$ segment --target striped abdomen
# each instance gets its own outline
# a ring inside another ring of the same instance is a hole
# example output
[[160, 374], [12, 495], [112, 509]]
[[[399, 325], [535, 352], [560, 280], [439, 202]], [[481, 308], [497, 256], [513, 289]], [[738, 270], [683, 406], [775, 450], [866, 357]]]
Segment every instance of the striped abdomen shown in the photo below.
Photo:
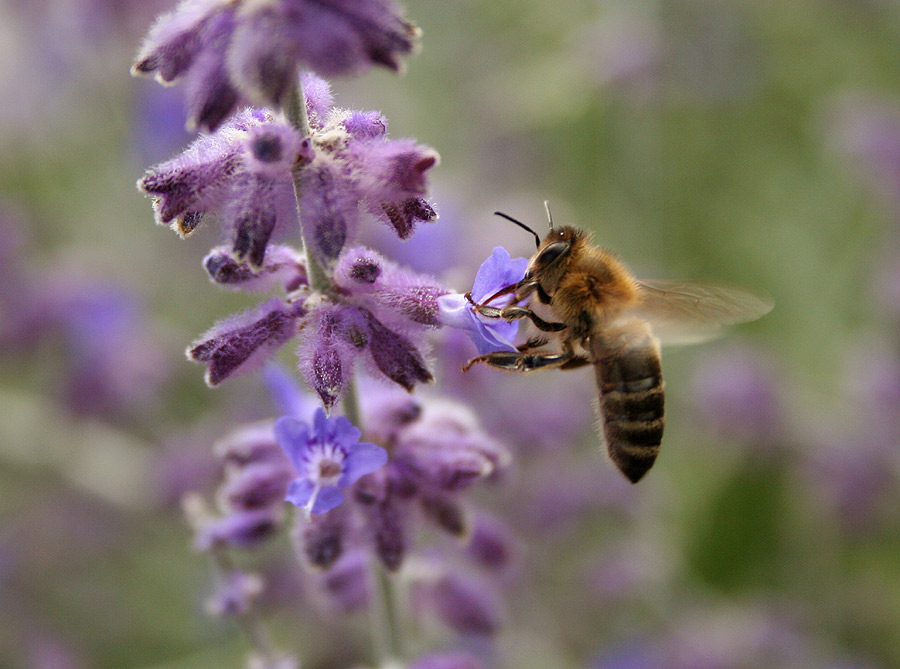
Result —
[[616, 328], [591, 337], [590, 348], [600, 394], [600, 410], [604, 436], [610, 458], [633, 484], [640, 480], [653, 464], [657, 456], [663, 433], [664, 419], [664, 386], [661, 376], [659, 346], [646, 323], [638, 319], [633, 319]]

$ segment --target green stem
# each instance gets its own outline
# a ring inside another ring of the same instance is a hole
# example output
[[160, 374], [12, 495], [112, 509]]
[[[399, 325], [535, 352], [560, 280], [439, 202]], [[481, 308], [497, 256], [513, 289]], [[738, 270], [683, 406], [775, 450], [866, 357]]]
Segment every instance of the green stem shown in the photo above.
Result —
[[377, 558], [373, 557], [371, 564], [371, 573], [372, 595], [369, 611], [374, 652], [378, 667], [386, 669], [404, 666], [397, 658], [403, 653], [394, 583], [391, 576]]
[[[255, 607], [251, 607], [248, 611], [235, 617], [238, 626], [247, 637], [251, 646], [257, 655], [265, 661], [266, 665], [274, 665], [281, 656]], [[224, 583], [230, 573], [234, 568], [230, 558], [223, 549], [214, 549], [210, 554], [218, 580]]]
[[[376, 558], [372, 559], [372, 595], [370, 608], [371, 630], [375, 655], [380, 669], [399, 669], [404, 665], [397, 659], [401, 649], [401, 636], [393, 581], [385, 568]], [[285, 96], [283, 107], [285, 117], [305, 138], [309, 138], [311, 134], [305, 96], [300, 81]], [[332, 294], [334, 287], [330, 276], [303, 238], [301, 225], [301, 237], [305, 253], [309, 290], [314, 293]], [[342, 401], [343, 413], [353, 424], [362, 427], [361, 415], [356, 384], [351, 378]], [[301, 213], [302, 173], [304, 164], [294, 165], [292, 174], [299, 221]]]
[[[284, 102], [284, 114], [290, 124], [300, 132], [304, 138], [310, 138], [311, 132], [306, 106], [306, 99], [302, 87], [299, 82], [286, 94]], [[329, 277], [325, 269], [310, 250], [310, 246], [303, 238], [303, 229], [300, 225], [300, 235], [304, 249], [309, 287], [312, 292], [330, 292], [332, 285]], [[304, 165], [299, 163], [292, 169], [292, 177], [298, 215], [298, 221], [301, 220], [301, 195], [302, 189], [301, 176]]]

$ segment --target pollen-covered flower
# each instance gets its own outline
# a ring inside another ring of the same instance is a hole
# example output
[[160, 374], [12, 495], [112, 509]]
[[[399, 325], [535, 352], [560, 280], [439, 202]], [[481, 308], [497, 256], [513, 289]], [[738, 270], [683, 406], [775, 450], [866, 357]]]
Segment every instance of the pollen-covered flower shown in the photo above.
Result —
[[305, 510], [307, 514], [326, 512], [340, 505], [345, 497], [343, 491], [361, 477], [379, 469], [387, 463], [387, 452], [375, 444], [359, 441], [361, 433], [345, 416], [327, 417], [322, 409], [317, 409], [310, 424], [292, 417], [281, 417], [275, 424], [275, 437], [299, 475], [289, 486], [287, 500]]
[[418, 29], [404, 19], [398, 7], [390, 0], [267, 0], [252, 2], [245, 0], [184, 0], [173, 11], [160, 16], [150, 31], [132, 68], [133, 74], [153, 74], [163, 83], [172, 83], [183, 78], [186, 84], [189, 125], [213, 131], [239, 105], [248, 102], [279, 106], [285, 93], [294, 84], [301, 66], [328, 76], [360, 73], [375, 64], [400, 71], [404, 57], [413, 52], [417, 44]]
[[[508, 252], [502, 247], [496, 247], [491, 255], [481, 266], [477, 272], [471, 293], [471, 302], [464, 294], [455, 294], [445, 295], [437, 298], [440, 311], [440, 321], [445, 325], [465, 331], [475, 344], [480, 354], [503, 350], [515, 350], [512, 342], [518, 332], [518, 322], [508, 322], [499, 318], [487, 318], [477, 313], [473, 303], [479, 304], [493, 296], [497, 292], [518, 282], [524, 275], [528, 262], [526, 258], [511, 258]], [[502, 307], [509, 298], [503, 298], [491, 302], [491, 306]]]

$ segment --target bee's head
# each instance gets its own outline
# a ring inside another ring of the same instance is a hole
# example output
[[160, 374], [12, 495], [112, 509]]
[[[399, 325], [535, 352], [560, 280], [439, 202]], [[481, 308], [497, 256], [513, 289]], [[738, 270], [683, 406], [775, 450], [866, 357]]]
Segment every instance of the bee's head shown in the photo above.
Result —
[[527, 283], [537, 282], [541, 290], [546, 296], [551, 297], [556, 290], [560, 280], [566, 271], [574, 249], [585, 242], [585, 233], [579, 229], [569, 226], [551, 229], [540, 244], [535, 254], [531, 259], [522, 282]]

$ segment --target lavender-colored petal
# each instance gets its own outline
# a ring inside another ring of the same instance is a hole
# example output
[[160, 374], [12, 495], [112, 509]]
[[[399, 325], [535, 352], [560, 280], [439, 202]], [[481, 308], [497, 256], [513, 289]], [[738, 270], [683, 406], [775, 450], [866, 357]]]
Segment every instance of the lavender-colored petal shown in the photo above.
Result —
[[[518, 331], [518, 323], [498, 318], [487, 318], [476, 313], [472, 304], [464, 295], [454, 294], [437, 297], [439, 319], [444, 325], [465, 331], [475, 344], [480, 354], [501, 350], [514, 350], [513, 341]], [[489, 298], [499, 291], [518, 282], [524, 275], [528, 260], [524, 258], [511, 259], [508, 252], [501, 247], [496, 247], [490, 257], [482, 264], [477, 273], [471, 293], [472, 300], [477, 303]], [[499, 300], [492, 303], [493, 306], [503, 306], [504, 301]]]
[[354, 445], [344, 461], [344, 468], [339, 485], [343, 488], [353, 484], [361, 477], [377, 470], [384, 466], [388, 460], [388, 455], [386, 450], [374, 444], [366, 442], [361, 442]]
[[220, 210], [226, 194], [230, 188], [239, 164], [238, 147], [233, 143], [220, 142], [204, 137], [195, 142], [184, 152], [174, 159], [150, 168], [137, 184], [139, 189], [154, 198], [154, 211], [159, 224], [172, 224], [180, 217], [183, 223], [180, 227], [184, 237], [197, 227], [204, 213], [214, 213]]
[[336, 416], [329, 419], [328, 423], [326, 440], [339, 446], [345, 449], [355, 447], [361, 436], [361, 430], [354, 425], [350, 420], [343, 416]]
[[[384, 66], [394, 70], [400, 70], [403, 58], [415, 49], [418, 31], [413, 25], [403, 20], [396, 5], [388, 0], [359, 0], [352, 2], [331, 0], [321, 3], [287, 2], [289, 23], [283, 29], [290, 30], [289, 39], [298, 60], [317, 72], [326, 75], [339, 75], [359, 73], [372, 65]], [[287, 39], [278, 43], [286, 44]]]
[[512, 342], [518, 332], [518, 322], [508, 322], [502, 319], [493, 319], [487, 323], [482, 321], [482, 318], [473, 312], [472, 303], [462, 294], [439, 295], [436, 299], [438, 310], [437, 319], [445, 326], [462, 330], [467, 334], [481, 355], [495, 351], [516, 350]]
[[280, 299], [274, 298], [258, 307], [220, 321], [186, 352], [189, 358], [208, 365], [206, 380], [210, 386], [214, 386], [233, 374], [247, 372], [261, 365], [295, 334], [297, 317]]
[[344, 499], [344, 494], [338, 487], [330, 486], [321, 489], [314, 502], [311, 512], [315, 514], [325, 513], [341, 505]]
[[308, 423], [293, 417], [285, 416], [275, 421], [274, 432], [276, 440], [298, 472], [305, 472], [307, 455], [310, 447], [311, 435]]
[[351, 153], [361, 166], [358, 180], [365, 198], [373, 203], [398, 205], [412, 198], [424, 196], [428, 190], [428, 171], [439, 163], [438, 154], [431, 148], [421, 145], [410, 139], [383, 141], [357, 141], [352, 143]]
[[489, 258], [480, 266], [473, 283], [472, 296], [476, 302], [480, 302], [499, 290], [508, 286], [515, 284], [524, 277], [528, 262], [527, 258], [519, 258], [513, 259], [504, 247], [496, 247]]
[[357, 294], [367, 293], [379, 290], [383, 285], [378, 281], [390, 263], [377, 252], [362, 246], [346, 249], [341, 255], [334, 268], [334, 280], [338, 286], [352, 293]]
[[299, 478], [292, 481], [289, 486], [285, 500], [300, 508], [304, 508], [309, 503], [315, 489], [315, 485], [310, 479], [304, 478]]

